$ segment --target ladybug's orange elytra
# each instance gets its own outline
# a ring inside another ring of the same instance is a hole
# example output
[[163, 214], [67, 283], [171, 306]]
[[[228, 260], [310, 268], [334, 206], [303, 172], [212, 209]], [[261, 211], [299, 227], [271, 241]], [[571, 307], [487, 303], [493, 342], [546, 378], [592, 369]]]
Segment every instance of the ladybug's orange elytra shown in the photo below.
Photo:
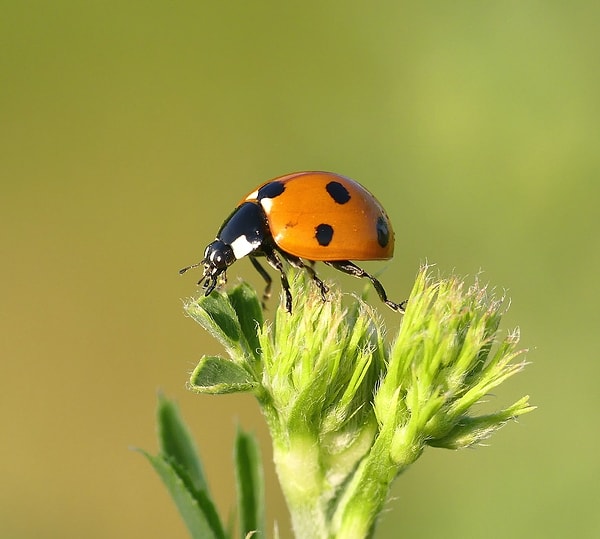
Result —
[[[260, 203], [264, 206], [270, 230], [275, 244], [284, 251], [299, 257], [315, 261], [356, 260], [382, 260], [392, 258], [394, 250], [394, 235], [390, 221], [384, 209], [370, 192], [353, 180], [329, 172], [308, 172], [287, 175], [265, 183], [246, 197], [243, 202], [251, 201]], [[262, 189], [274, 182], [283, 186], [283, 192], [276, 197], [259, 199]], [[323, 230], [322, 242], [318, 241], [318, 230]]]

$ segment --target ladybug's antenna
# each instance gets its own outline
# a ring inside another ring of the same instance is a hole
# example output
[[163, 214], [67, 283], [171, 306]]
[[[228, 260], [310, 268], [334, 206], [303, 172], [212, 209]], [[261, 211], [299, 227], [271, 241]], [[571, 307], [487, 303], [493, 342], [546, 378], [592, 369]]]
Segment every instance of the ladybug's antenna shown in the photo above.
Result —
[[179, 270], [179, 274], [181, 275], [185, 273], [189, 270], [200, 266], [204, 264], [204, 261], [201, 261], [199, 262], [183, 268]]

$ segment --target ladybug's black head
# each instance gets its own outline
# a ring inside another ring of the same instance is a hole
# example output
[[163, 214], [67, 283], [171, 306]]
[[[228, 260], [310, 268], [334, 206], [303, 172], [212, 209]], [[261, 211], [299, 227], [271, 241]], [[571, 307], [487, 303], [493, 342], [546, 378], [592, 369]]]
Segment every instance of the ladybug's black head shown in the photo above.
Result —
[[205, 295], [207, 296], [213, 291], [217, 284], [218, 277], [225, 274], [226, 270], [236, 259], [232, 247], [220, 240], [216, 240], [207, 246], [204, 254], [204, 258], [201, 263], [204, 265], [204, 272], [202, 277], [198, 284], [204, 281]]
[[262, 248], [264, 243], [270, 236], [267, 219], [261, 205], [251, 202], [240, 204], [223, 224], [217, 234], [216, 240], [207, 246], [202, 261], [182, 269], [179, 274], [185, 273], [189, 269], [203, 265], [204, 269], [203, 275], [198, 284], [204, 283], [205, 295], [208, 296], [216, 287], [220, 278], [225, 281], [227, 268], [236, 261], [252, 253], [256, 253]]

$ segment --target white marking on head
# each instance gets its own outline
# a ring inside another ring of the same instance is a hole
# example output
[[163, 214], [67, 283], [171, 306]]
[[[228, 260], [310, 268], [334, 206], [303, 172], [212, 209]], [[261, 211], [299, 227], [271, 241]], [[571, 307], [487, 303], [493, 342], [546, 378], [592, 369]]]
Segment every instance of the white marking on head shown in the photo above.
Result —
[[245, 200], [257, 200], [258, 194], [258, 189], [248, 195]]
[[242, 258], [255, 250], [260, 246], [260, 242], [249, 242], [246, 235], [241, 235], [233, 241], [230, 245], [233, 251], [235, 258], [238, 260]]

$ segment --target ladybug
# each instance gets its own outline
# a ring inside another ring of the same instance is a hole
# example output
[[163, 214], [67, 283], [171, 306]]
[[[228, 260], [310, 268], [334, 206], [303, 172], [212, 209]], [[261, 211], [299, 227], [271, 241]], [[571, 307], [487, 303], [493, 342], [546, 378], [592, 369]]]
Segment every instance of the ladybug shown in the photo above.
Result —
[[[220, 280], [225, 281], [227, 268], [246, 255], [266, 283], [262, 304], [270, 295], [272, 278], [257, 258], [262, 257], [280, 273], [288, 313], [292, 311], [292, 296], [282, 260], [295, 267], [306, 270], [319, 289], [324, 300], [328, 291], [327, 287], [317, 275], [312, 266], [317, 260], [350, 275], [370, 280], [382, 301], [395, 311], [404, 311], [404, 303], [398, 304], [389, 300], [381, 282], [349, 260], [387, 260], [394, 255], [394, 235], [389, 218], [380, 203], [360, 184], [346, 177], [330, 172], [297, 172], [272, 179], [261, 185], [243, 198], [218, 231], [215, 240], [206, 247], [203, 260], [180, 270], [181, 275], [193, 267], [204, 266], [204, 273], [198, 284], [203, 282], [206, 297], [214, 290]], [[311, 262], [307, 266], [302, 259]]]

